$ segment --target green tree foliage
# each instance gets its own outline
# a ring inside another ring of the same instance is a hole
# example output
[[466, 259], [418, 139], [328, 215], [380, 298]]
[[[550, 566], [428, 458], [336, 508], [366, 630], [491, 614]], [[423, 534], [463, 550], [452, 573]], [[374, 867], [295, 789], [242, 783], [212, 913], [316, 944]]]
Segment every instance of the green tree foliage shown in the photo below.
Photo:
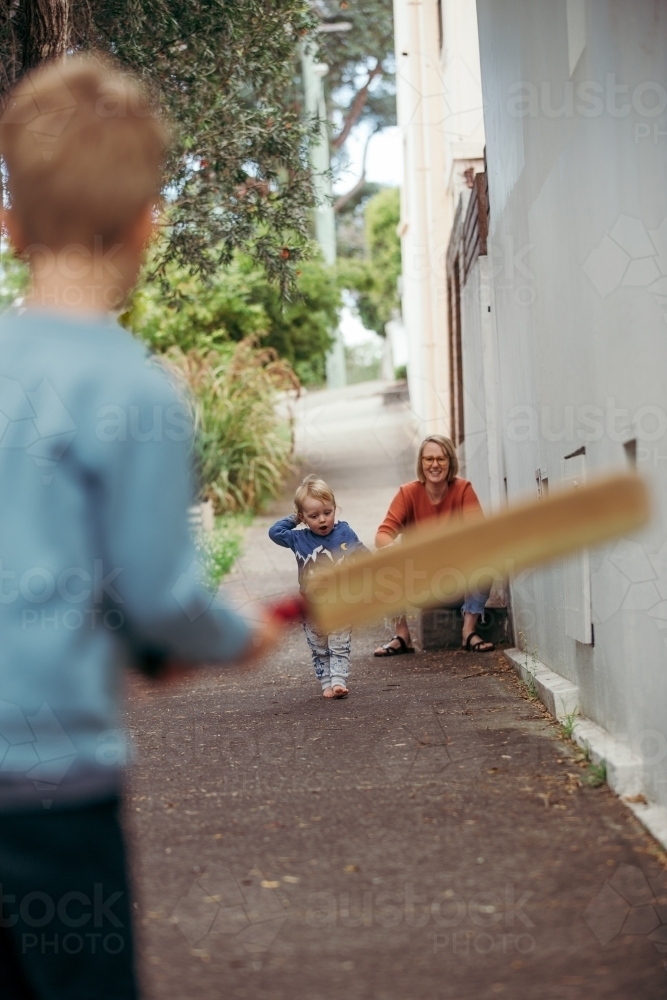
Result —
[[368, 329], [372, 329], [384, 337], [384, 325], [391, 317], [393, 311], [399, 307], [397, 280], [401, 272], [401, 259], [400, 242], [396, 230], [400, 216], [400, 194], [398, 188], [385, 188], [366, 201], [364, 212], [364, 221], [366, 256], [362, 258], [356, 257], [340, 258], [338, 267], [340, 284], [353, 292], [362, 322]]
[[297, 263], [307, 250], [313, 196], [307, 145], [314, 126], [302, 118], [294, 72], [300, 44], [318, 21], [307, 0], [235, 0], [229, 2], [158, 0], [92, 0], [77, 4], [67, 0], [0, 0], [0, 102], [15, 79], [40, 62], [76, 50], [95, 49], [107, 54], [140, 77], [159, 103], [172, 127], [174, 141], [164, 182], [171, 202], [168, 234], [159, 263], [175, 261], [197, 271], [213, 273], [220, 263], [229, 263], [237, 247], [249, 252], [284, 289], [290, 287]]
[[369, 257], [376, 270], [382, 298], [395, 304], [397, 300], [396, 282], [401, 270], [400, 242], [397, 231], [400, 219], [400, 192], [398, 188], [387, 188], [377, 194], [369, 200], [365, 214], [368, 251]]
[[269, 320], [269, 325], [266, 335], [262, 337], [262, 343], [275, 348], [280, 356], [290, 362], [302, 383], [307, 384], [321, 384], [325, 378], [325, 357], [333, 342], [333, 335], [338, 324], [341, 296], [334, 271], [328, 268], [319, 260], [304, 261], [297, 277], [297, 293], [289, 303], [282, 302], [275, 289], [265, 281], [259, 281], [252, 294], [262, 305]]
[[304, 384], [320, 383], [324, 380], [325, 356], [332, 342], [331, 337], [337, 326], [341, 297], [334, 273], [318, 259], [304, 262], [296, 278], [297, 294], [288, 302], [283, 301], [277, 288], [269, 283], [263, 270], [247, 255], [237, 254], [230, 265], [217, 271], [205, 281], [182, 266], [170, 265], [165, 273], [170, 292], [165, 296], [161, 287], [153, 282], [146, 282], [136, 291], [121, 321], [161, 354], [176, 346], [185, 352], [218, 350], [231, 341], [239, 342], [249, 337], [257, 337], [263, 346], [272, 348], [293, 367]]
[[26, 264], [8, 251], [3, 251], [0, 255], [0, 312], [14, 306], [26, 292], [29, 282], [28, 270]]

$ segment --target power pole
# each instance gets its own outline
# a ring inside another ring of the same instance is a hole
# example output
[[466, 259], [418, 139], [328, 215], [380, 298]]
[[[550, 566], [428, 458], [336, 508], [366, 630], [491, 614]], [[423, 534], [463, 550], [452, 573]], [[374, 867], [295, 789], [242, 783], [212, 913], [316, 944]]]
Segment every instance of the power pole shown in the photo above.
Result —
[[[311, 50], [305, 45], [302, 50], [302, 71], [306, 114], [318, 117], [320, 124], [320, 135], [318, 140], [311, 143], [310, 156], [318, 202], [314, 215], [315, 234], [325, 262], [334, 266], [336, 259], [336, 227], [330, 173], [330, 153], [326, 106], [323, 81], [328, 71], [327, 65], [316, 61]], [[346, 385], [346, 370], [345, 351], [341, 331], [337, 328], [334, 342], [326, 358], [326, 379], [328, 388], [338, 388]], [[347, 22], [323, 25], [320, 30], [330, 30], [346, 31], [352, 26]]]
[[305, 108], [308, 116], [317, 116], [320, 122], [319, 138], [311, 143], [310, 157], [318, 203], [314, 215], [316, 237], [327, 265], [333, 265], [336, 260], [336, 241], [335, 214], [333, 210], [331, 180], [329, 173], [330, 166], [329, 141], [326, 119], [327, 115], [324, 91], [323, 80], [329, 70], [326, 64], [315, 61], [313, 53], [304, 48], [302, 56], [302, 68], [305, 98]]

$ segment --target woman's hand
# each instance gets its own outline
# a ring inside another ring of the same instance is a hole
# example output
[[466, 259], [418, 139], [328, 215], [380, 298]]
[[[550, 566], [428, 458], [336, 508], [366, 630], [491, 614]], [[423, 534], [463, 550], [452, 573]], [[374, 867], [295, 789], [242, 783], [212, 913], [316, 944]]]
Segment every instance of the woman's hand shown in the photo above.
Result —
[[375, 545], [377, 549], [383, 548], [395, 543], [396, 540], [393, 536], [386, 532], [378, 531], [375, 538]]

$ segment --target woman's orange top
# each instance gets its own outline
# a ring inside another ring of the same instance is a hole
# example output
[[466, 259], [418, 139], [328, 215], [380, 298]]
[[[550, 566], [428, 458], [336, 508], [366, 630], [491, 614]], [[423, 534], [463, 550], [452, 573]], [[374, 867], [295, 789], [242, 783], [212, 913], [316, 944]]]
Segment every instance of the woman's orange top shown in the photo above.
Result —
[[425, 485], [418, 481], [411, 482], [400, 487], [398, 492], [392, 501], [386, 516], [378, 531], [389, 534], [394, 538], [408, 527], [431, 519], [455, 516], [463, 517], [471, 514], [482, 515], [481, 505], [470, 481], [456, 477], [450, 484], [446, 494], [440, 503], [432, 504], [428, 497]]

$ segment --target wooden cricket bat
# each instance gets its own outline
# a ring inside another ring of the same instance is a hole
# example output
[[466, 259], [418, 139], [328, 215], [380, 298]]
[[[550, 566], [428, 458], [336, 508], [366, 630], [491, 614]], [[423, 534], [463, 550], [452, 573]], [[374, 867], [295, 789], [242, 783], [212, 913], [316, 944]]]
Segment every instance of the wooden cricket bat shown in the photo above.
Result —
[[607, 477], [576, 489], [556, 490], [545, 499], [517, 504], [487, 519], [446, 522], [435, 520], [405, 532], [402, 541], [373, 553], [347, 559], [331, 569], [317, 570], [309, 580], [305, 599], [294, 598], [275, 606], [273, 613], [284, 620], [305, 613], [325, 633], [404, 612], [407, 607], [429, 607], [453, 602], [468, 593], [546, 562], [638, 530], [648, 522], [651, 513], [648, 490], [643, 480], [635, 474], [624, 473]]

